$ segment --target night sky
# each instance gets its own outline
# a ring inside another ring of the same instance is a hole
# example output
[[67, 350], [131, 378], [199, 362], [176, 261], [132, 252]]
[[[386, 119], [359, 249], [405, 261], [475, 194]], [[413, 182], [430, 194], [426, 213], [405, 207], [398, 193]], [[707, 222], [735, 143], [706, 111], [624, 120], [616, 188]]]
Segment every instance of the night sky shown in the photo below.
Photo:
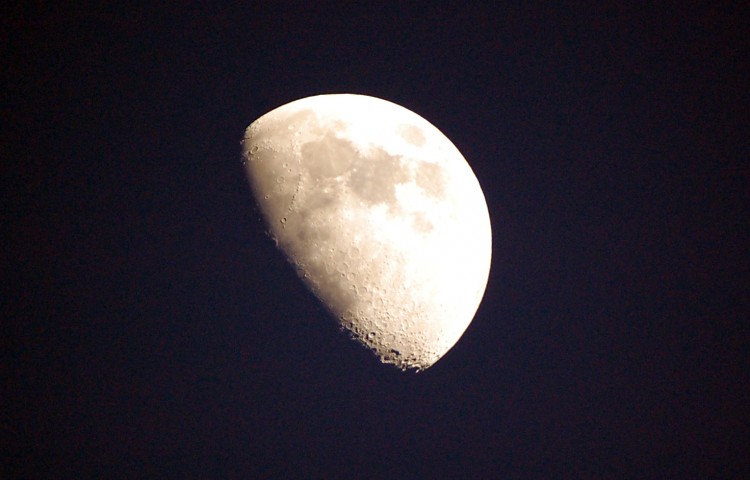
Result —
[[[712, 2], [696, 9], [681, 1], [661, 7], [586, 5], [572, 7], [436, 5], [402, 1], [345, 8], [311, 0], [304, 2], [248, 2], [236, 8], [201, 2], [175, 8], [100, 4], [72, 8], [24, 1], [0, 11], [1, 205], [0, 478], [130, 478], [221, 479], [280, 478], [741, 478], [750, 466], [748, 281], [750, 134], [748, 23], [743, 11]], [[359, 93], [390, 100], [418, 113], [446, 134], [470, 163], [484, 191], [493, 227], [493, 260], [486, 294], [471, 325], [456, 346], [432, 368], [415, 375], [386, 365], [343, 334], [266, 236], [241, 164], [240, 141], [247, 125], [267, 111], [296, 99], [322, 93]]]

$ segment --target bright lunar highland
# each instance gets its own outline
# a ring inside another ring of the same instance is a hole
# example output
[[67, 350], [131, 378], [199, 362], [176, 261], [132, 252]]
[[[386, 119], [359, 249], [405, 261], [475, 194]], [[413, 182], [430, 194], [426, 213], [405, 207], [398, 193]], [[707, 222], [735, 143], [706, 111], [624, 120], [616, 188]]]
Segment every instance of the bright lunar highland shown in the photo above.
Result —
[[394, 103], [363, 95], [335, 94], [309, 97], [288, 103], [260, 117], [247, 128], [243, 142], [243, 160], [254, 195], [273, 238], [304, 282], [348, 332], [385, 362], [403, 369], [425, 370], [441, 358], [461, 337], [474, 316], [485, 291], [491, 262], [491, 229], [487, 206], [480, 185], [466, 160], [446, 136], [422, 117]]

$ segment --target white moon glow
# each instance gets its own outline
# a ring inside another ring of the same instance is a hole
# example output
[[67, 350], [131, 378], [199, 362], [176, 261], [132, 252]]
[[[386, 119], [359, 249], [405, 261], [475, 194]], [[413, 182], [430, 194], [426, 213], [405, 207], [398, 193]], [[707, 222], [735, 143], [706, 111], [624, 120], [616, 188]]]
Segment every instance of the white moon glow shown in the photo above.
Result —
[[288, 103], [260, 117], [247, 128], [243, 142], [243, 159], [255, 198], [275, 241], [308, 287], [354, 337], [377, 354], [382, 361], [404, 369], [426, 369], [442, 357], [456, 343], [474, 317], [487, 285], [491, 256], [491, 230], [487, 206], [480, 185], [461, 153], [438, 129], [417, 114], [388, 101], [362, 95], [336, 94], [310, 97]]

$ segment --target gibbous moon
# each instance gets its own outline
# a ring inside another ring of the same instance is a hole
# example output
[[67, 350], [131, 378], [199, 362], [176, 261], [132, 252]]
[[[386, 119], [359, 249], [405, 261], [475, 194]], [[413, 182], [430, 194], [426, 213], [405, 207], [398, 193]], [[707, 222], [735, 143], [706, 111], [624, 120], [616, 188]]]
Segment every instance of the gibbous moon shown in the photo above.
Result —
[[401, 368], [423, 370], [434, 364], [459, 340], [474, 316], [486, 289], [491, 259], [491, 226], [484, 195], [470, 166], [449, 139], [422, 117], [394, 103], [364, 95], [332, 94], [303, 98], [277, 108], [254, 121], [247, 129], [243, 141], [243, 161], [258, 206], [279, 249], [296, 268], [302, 280], [352, 336], [375, 353], [381, 361]]

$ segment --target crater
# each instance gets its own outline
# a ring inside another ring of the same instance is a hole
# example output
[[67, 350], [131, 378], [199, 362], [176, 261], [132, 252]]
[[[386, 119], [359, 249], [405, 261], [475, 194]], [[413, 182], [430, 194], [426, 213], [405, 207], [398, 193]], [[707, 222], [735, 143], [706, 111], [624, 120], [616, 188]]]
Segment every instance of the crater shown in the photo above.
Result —
[[434, 227], [433, 223], [429, 220], [427, 218], [424, 214], [420, 213], [415, 213], [413, 216], [413, 221], [412, 223], [415, 230], [425, 233], [432, 231]]
[[357, 153], [352, 144], [348, 141], [336, 137], [332, 132], [328, 132], [322, 139], [308, 142], [302, 145], [301, 152], [305, 166], [311, 175], [316, 180], [335, 177], [345, 174], [350, 168], [355, 157], [357, 157]]
[[420, 128], [416, 126], [412, 125], [400, 125], [397, 130], [399, 135], [410, 144], [415, 146], [420, 147], [424, 145], [426, 141], [424, 134]]
[[293, 131], [300, 131], [304, 125], [305, 129], [314, 133], [321, 133], [322, 129], [317, 119], [317, 116], [313, 110], [309, 109], [304, 109], [290, 115], [282, 122], [288, 126], [287, 129]]
[[444, 196], [445, 192], [445, 180], [443, 176], [442, 168], [437, 164], [421, 161], [419, 161], [417, 167], [415, 178], [416, 184], [428, 195], [439, 198]]
[[351, 176], [348, 183], [353, 192], [365, 202], [371, 205], [382, 203], [393, 205], [397, 204], [396, 189], [397, 184], [406, 182], [410, 179], [406, 168], [401, 164], [400, 157], [389, 155], [384, 149], [377, 149], [365, 158], [358, 157], [353, 167]]

